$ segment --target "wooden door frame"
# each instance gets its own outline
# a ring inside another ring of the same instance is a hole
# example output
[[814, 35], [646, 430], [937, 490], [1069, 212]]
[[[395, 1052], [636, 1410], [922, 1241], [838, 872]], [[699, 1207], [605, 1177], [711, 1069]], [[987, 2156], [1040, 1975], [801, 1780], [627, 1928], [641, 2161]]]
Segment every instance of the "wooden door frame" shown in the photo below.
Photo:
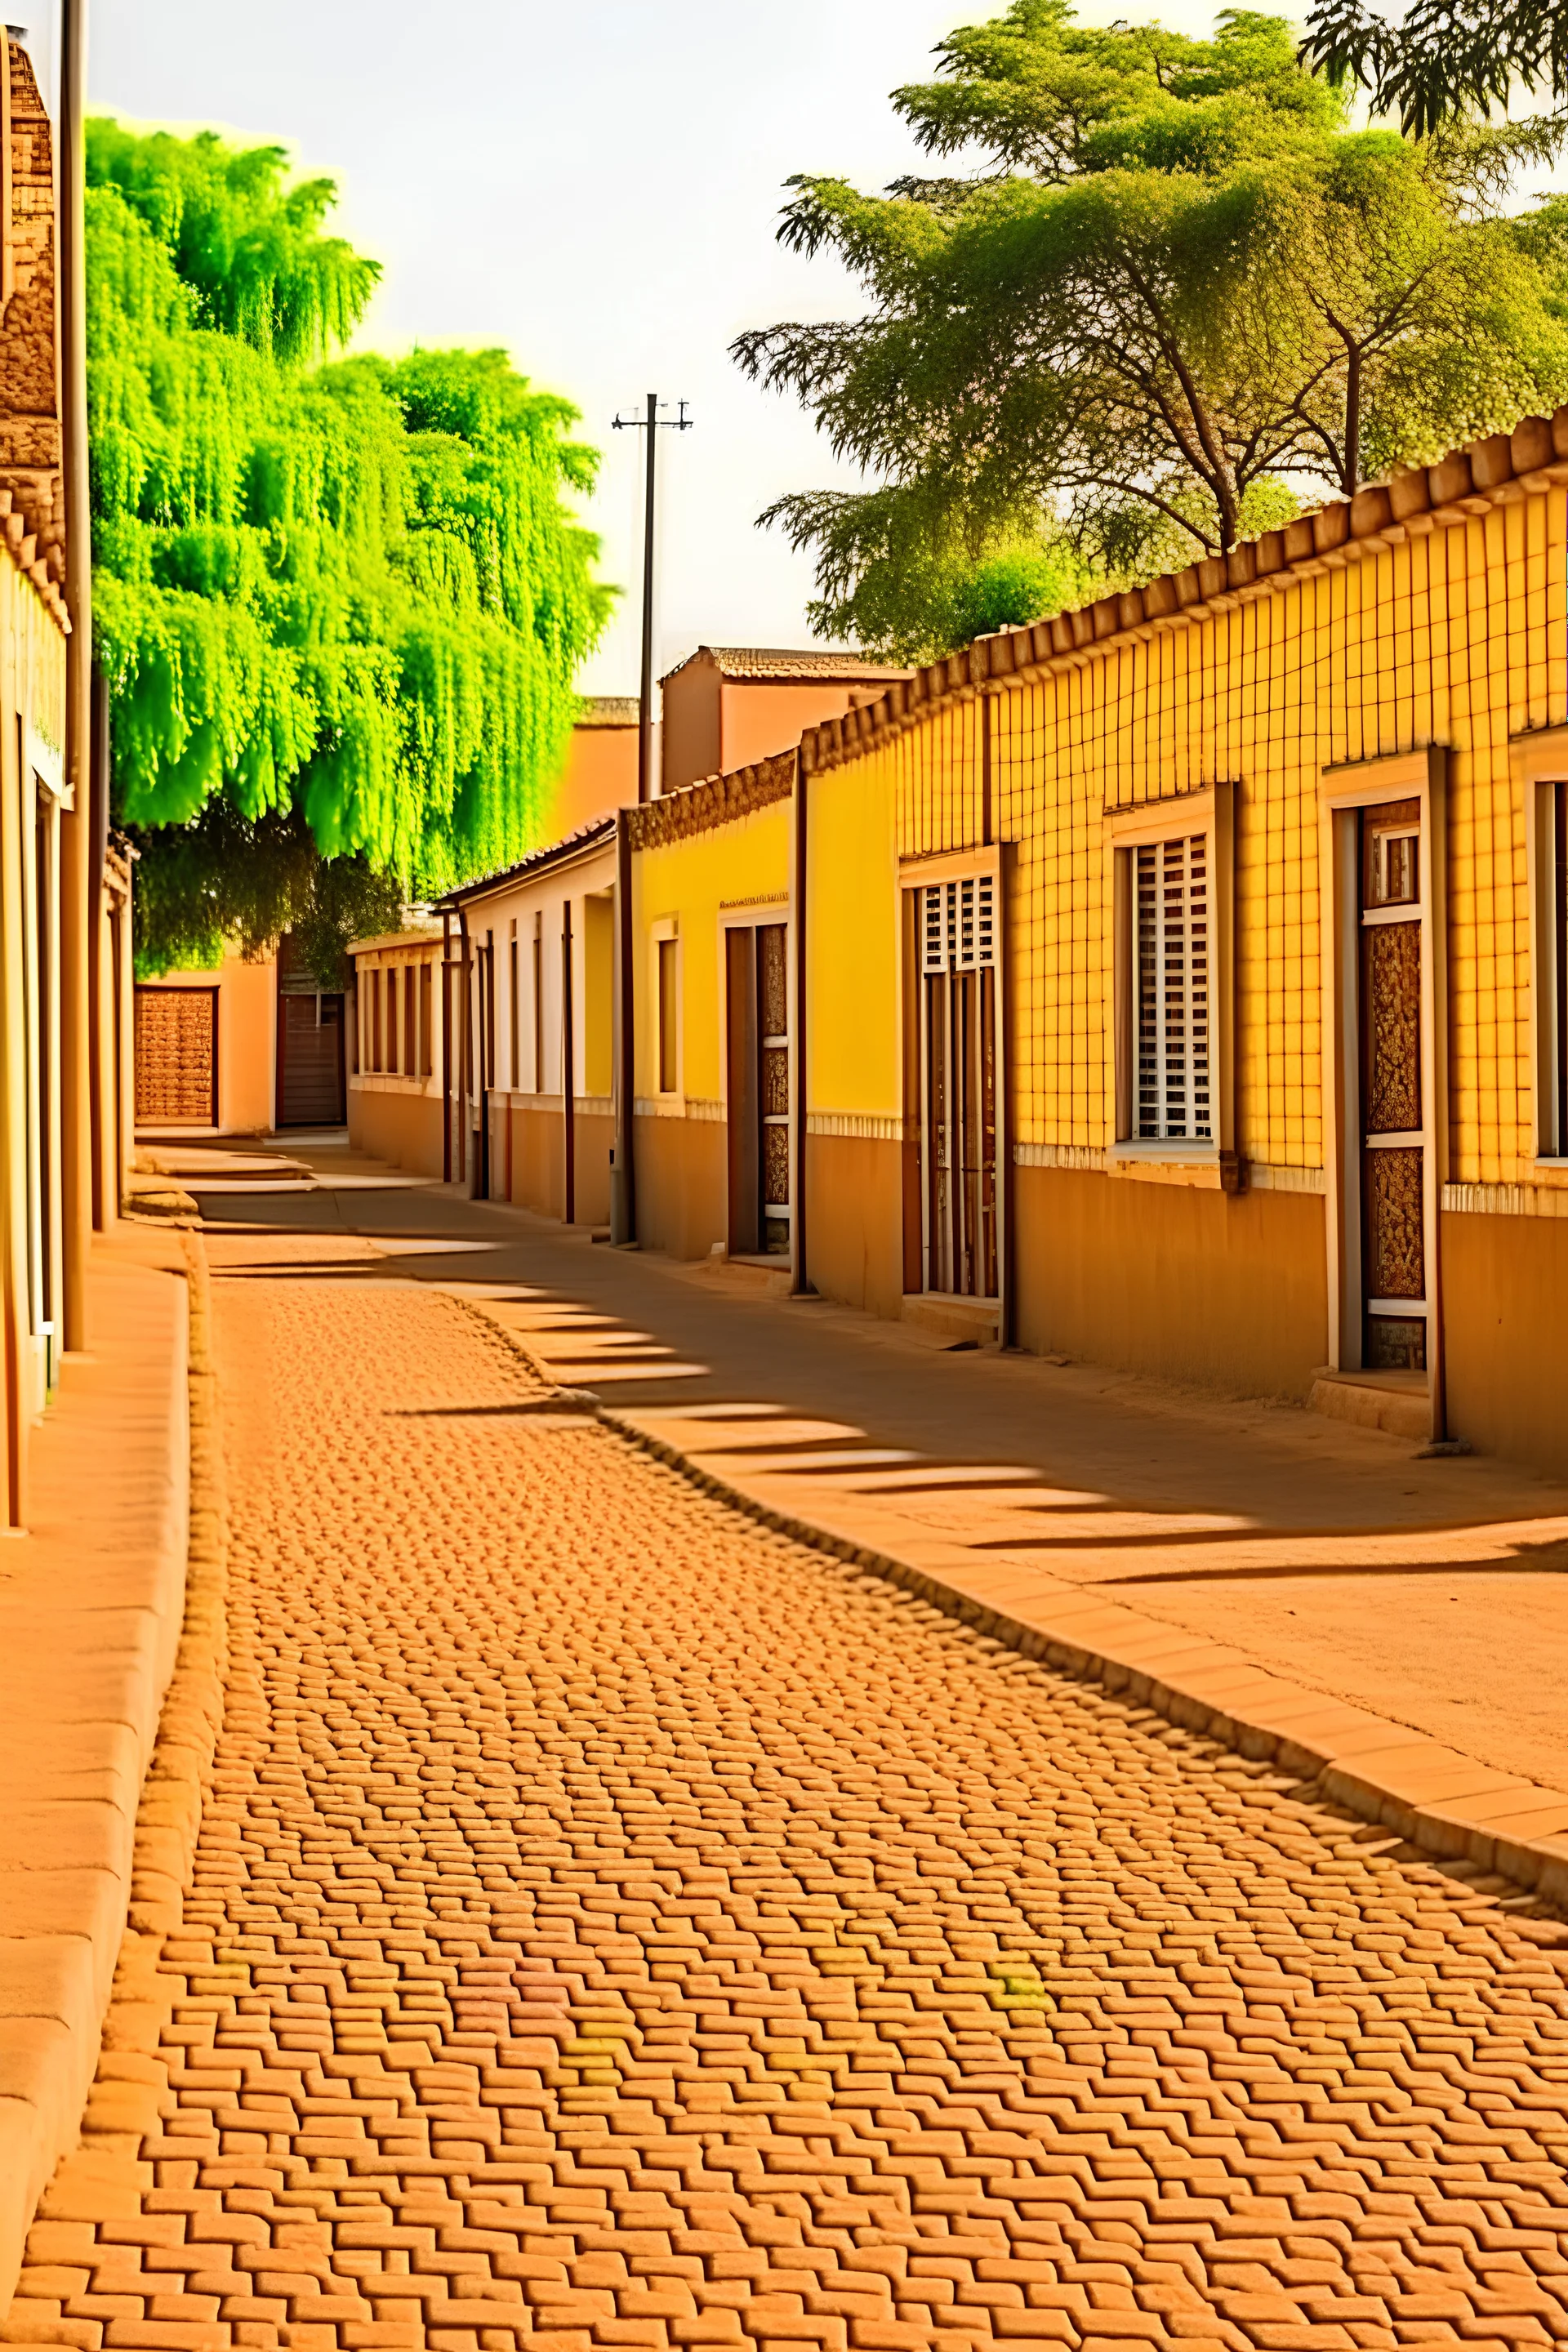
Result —
[[1328, 1295], [1328, 1363], [1331, 1370], [1362, 1370], [1364, 1288], [1362, 1276], [1363, 1160], [1360, 1119], [1361, 927], [1358, 815], [1367, 807], [1415, 799], [1420, 805], [1421, 1052], [1424, 1244], [1427, 1338], [1427, 1376], [1434, 1442], [1446, 1433], [1446, 1395], [1441, 1280], [1440, 1207], [1447, 1164], [1447, 748], [1434, 746], [1319, 770], [1321, 965], [1322, 1001], [1322, 1076]]
[[799, 1001], [795, 953], [795, 922], [790, 898], [783, 894], [719, 909], [718, 963], [721, 1020], [721, 1084], [726, 1130], [726, 1248], [733, 1251], [734, 1224], [730, 1192], [735, 1175], [731, 1045], [729, 1016], [730, 934], [742, 929], [750, 935], [749, 973], [750, 1101], [757, 1233], [752, 1253], [764, 1254], [766, 1210], [763, 1195], [765, 1167], [763, 1137], [760, 979], [757, 964], [756, 933], [763, 928], [781, 927], [785, 935], [786, 1004], [791, 1024], [787, 1050], [791, 1137], [789, 1224], [792, 1280], [798, 1279], [801, 1225], [796, 1211], [804, 1184], [804, 1155], [792, 1147], [799, 1127], [796, 1112], [803, 1078], [798, 1035]]
[[[1004, 1338], [1010, 1320], [1012, 1242], [1011, 1228], [1012, 1189], [1009, 1178], [1013, 1151], [1010, 1072], [1013, 1024], [1009, 1011], [1008, 942], [1004, 845], [900, 859], [900, 890], [911, 893], [949, 881], [992, 878], [995, 947], [994, 1003], [995, 1068], [995, 1197], [997, 1287], [994, 1297], [975, 1296], [977, 1304], [996, 1307]], [[913, 970], [913, 1014], [918, 1025], [919, 1097], [917, 1100], [921, 1296], [962, 1296], [931, 1291], [930, 1175], [927, 1161], [929, 1060], [927, 975], [924, 971], [918, 896], [912, 927], [906, 915], [899, 929]], [[903, 1112], [907, 1130], [910, 1108], [906, 1100]], [[910, 1057], [904, 1056], [907, 1085]]]

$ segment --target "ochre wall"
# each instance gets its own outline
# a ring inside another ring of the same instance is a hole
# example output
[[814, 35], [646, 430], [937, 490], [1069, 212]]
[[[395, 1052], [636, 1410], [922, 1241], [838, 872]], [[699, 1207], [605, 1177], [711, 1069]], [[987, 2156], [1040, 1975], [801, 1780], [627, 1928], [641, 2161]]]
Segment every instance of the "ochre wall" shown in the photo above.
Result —
[[1568, 1475], [1568, 1409], [1563, 1380], [1563, 1334], [1568, 1331], [1568, 1217], [1446, 1213], [1440, 1226], [1449, 1429], [1482, 1447], [1532, 1461], [1560, 1475]]
[[662, 688], [660, 788], [665, 793], [794, 749], [805, 729], [840, 716], [883, 690], [880, 684], [812, 677], [774, 681], [726, 678], [712, 661], [700, 655], [669, 677]]
[[637, 1237], [641, 1244], [685, 1259], [707, 1256], [716, 1242], [724, 1242], [728, 1229], [727, 1130], [722, 1121], [643, 1114], [637, 1118], [634, 1143], [637, 1180]]
[[548, 841], [560, 839], [618, 807], [635, 803], [637, 796], [638, 730], [634, 726], [577, 726], [571, 739], [566, 765], [552, 801], [544, 837]]
[[840, 716], [881, 688], [857, 688], [841, 680], [805, 678], [777, 683], [725, 680], [721, 691], [720, 733], [721, 767], [725, 772], [793, 749], [806, 728]]
[[811, 1285], [823, 1294], [884, 1317], [896, 1318], [900, 1314], [903, 1286], [901, 1146], [898, 1141], [810, 1134], [806, 1138], [807, 1273]]
[[660, 790], [666, 793], [720, 772], [722, 764], [721, 704], [722, 679], [715, 664], [701, 656], [685, 665], [664, 682], [661, 689]]
[[[493, 1196], [548, 1217], [561, 1219], [564, 1212], [563, 1122], [559, 1096], [527, 1103], [514, 1094], [506, 1098], [497, 1117], [497, 1134], [492, 1142], [491, 1184]], [[504, 1151], [510, 1154], [504, 1161], [498, 1156]]]
[[439, 1089], [417, 1090], [408, 1082], [385, 1078], [366, 1084], [351, 1083], [348, 1097], [348, 1130], [351, 1148], [368, 1153], [410, 1173], [440, 1179], [443, 1171], [442, 1104]]
[[218, 1131], [231, 1135], [271, 1133], [275, 1120], [275, 1056], [277, 1017], [277, 964], [274, 956], [254, 963], [231, 951], [218, 970], [173, 971], [136, 983], [139, 988], [174, 987], [218, 987]]
[[1328, 1338], [1324, 1199], [1316, 1194], [1258, 1191], [1234, 1195], [1182, 1184], [1161, 1184], [1087, 1171], [1023, 1166], [1014, 1169], [1014, 1233], [1017, 1344], [1038, 1352], [1056, 1352], [1204, 1383], [1233, 1393], [1301, 1396], [1324, 1360]]
[[610, 1221], [610, 1156], [615, 1138], [615, 1121], [612, 1110], [589, 1111], [579, 1107], [575, 1118], [574, 1180], [575, 1198], [575, 1221], [579, 1225], [604, 1226]]

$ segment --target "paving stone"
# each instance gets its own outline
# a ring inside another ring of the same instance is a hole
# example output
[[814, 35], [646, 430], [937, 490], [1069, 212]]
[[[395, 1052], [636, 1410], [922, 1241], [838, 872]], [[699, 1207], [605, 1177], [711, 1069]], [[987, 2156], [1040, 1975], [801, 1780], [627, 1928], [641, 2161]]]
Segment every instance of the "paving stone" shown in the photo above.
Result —
[[[1439, 1868], [1284, 1776], [1014, 1653], [892, 1587], [763, 1531], [591, 1421], [510, 1413], [541, 1389], [496, 1329], [440, 1292], [276, 1269], [216, 1283], [232, 1517], [227, 1707], [180, 1929], [124, 1963], [89, 2120], [118, 2153], [66, 2168], [36, 2228], [5, 2340], [154, 2352], [604, 2352], [705, 2344], [899, 2352], [1149, 2346], [1262, 2347], [1563, 2343], [1568, 2332], [1568, 1932], [1543, 1906], [1461, 1862]], [[157, 2060], [134, 2056], [136, 2022], [157, 2030]]]

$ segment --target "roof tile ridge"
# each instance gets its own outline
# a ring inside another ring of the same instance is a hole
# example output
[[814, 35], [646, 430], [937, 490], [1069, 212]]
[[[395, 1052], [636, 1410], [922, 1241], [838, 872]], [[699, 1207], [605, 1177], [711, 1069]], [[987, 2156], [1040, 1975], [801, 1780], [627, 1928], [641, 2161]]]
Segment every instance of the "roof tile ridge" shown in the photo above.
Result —
[[1549, 416], [1527, 415], [1512, 428], [1466, 444], [1429, 465], [1406, 467], [1228, 551], [1040, 621], [983, 636], [894, 683], [882, 697], [804, 731], [799, 751], [807, 772], [831, 767], [915, 719], [921, 711], [982, 689], [988, 682], [1074, 660], [1110, 639], [1201, 614], [1219, 602], [1264, 592], [1273, 580], [1311, 576], [1345, 549], [1381, 539], [1404, 539], [1410, 530], [1489, 510], [1516, 484], [1521, 494], [1554, 481], [1568, 483], [1568, 411], [1566, 404]]

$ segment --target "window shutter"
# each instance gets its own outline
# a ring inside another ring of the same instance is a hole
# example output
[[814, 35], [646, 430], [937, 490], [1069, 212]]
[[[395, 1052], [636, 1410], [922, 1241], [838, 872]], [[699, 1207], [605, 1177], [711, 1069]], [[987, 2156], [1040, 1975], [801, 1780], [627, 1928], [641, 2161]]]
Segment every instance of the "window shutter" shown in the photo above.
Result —
[[995, 880], [989, 874], [925, 887], [922, 894], [921, 970], [927, 975], [951, 971], [968, 971], [994, 968], [996, 961]]
[[1139, 1139], [1213, 1140], [1210, 1091], [1210, 945], [1207, 836], [1197, 834], [1140, 845], [1135, 852], [1135, 1036], [1136, 1135]]

